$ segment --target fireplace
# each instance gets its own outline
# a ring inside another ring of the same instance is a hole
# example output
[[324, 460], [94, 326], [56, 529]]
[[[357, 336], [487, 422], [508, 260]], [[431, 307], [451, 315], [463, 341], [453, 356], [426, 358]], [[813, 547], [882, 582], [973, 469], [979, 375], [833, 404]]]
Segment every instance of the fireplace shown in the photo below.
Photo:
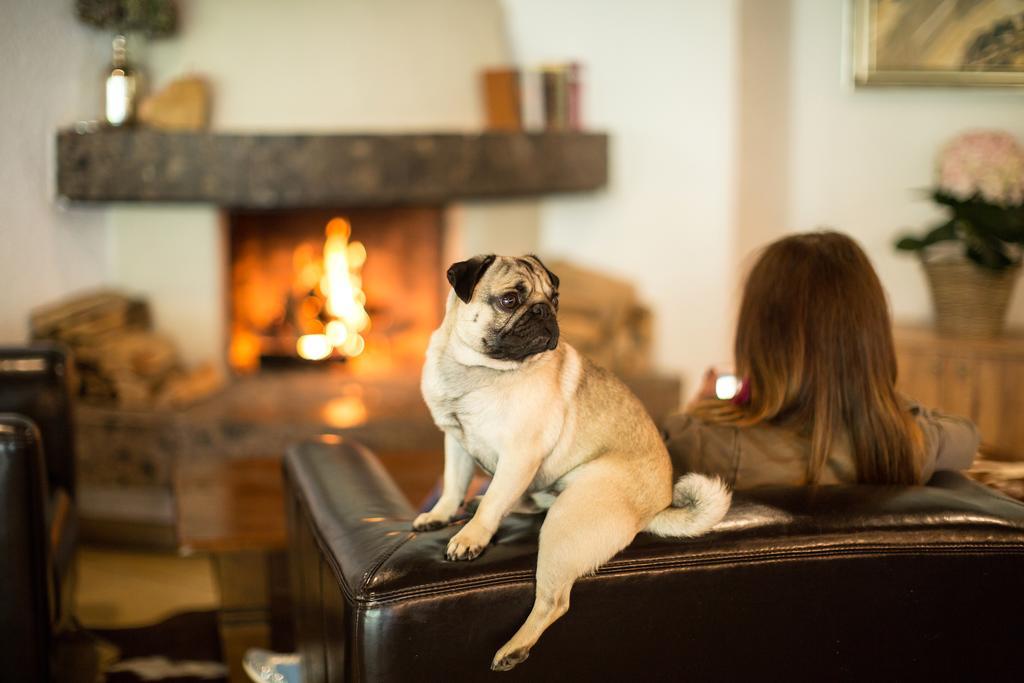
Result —
[[365, 375], [418, 373], [429, 337], [443, 316], [442, 264], [443, 214], [439, 207], [392, 207], [384, 208], [306, 209], [227, 212], [228, 235], [229, 363], [235, 372], [245, 373], [264, 368], [318, 364], [340, 364], [348, 372]]
[[[383, 461], [412, 502], [421, 502], [443, 468], [443, 440], [419, 394], [419, 377], [429, 336], [442, 320], [447, 262], [479, 252], [524, 253], [538, 248], [539, 210], [532, 200], [557, 193], [590, 192], [607, 183], [608, 139], [601, 133], [242, 134], [227, 132], [108, 131], [75, 129], [59, 132], [56, 143], [57, 194], [66, 202], [124, 202], [110, 210], [117, 241], [117, 269], [127, 293], [148, 298], [153, 310], [154, 332], [164, 332], [190, 366], [209, 364], [218, 378], [224, 357], [230, 369], [220, 387], [179, 405], [148, 403], [130, 409], [117, 403], [81, 403], [76, 412], [80, 483], [78, 505], [87, 519], [144, 519], [167, 526], [173, 517], [172, 476], [180, 467], [226, 459], [281, 456], [290, 445], [326, 433], [368, 445]], [[125, 498], [139, 502], [125, 515]]]

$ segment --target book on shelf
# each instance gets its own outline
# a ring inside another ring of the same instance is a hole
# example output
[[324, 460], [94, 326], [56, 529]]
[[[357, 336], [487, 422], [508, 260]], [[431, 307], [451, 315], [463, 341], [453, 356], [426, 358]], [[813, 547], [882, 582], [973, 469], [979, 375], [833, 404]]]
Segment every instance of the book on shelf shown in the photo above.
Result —
[[568, 86], [567, 73], [564, 67], [560, 65], [542, 67], [545, 126], [550, 130], [566, 130], [568, 122]]
[[519, 74], [516, 69], [506, 68], [497, 68], [484, 71], [483, 76], [484, 97], [486, 113], [486, 125], [489, 130], [522, 130], [519, 78]]
[[530, 131], [553, 130], [578, 130], [582, 129], [581, 82], [581, 67], [576, 61], [522, 69], [502, 68], [488, 69], [483, 74], [483, 83], [487, 128], [491, 130], [521, 130]]
[[579, 63], [572, 62], [567, 65], [567, 79], [566, 83], [567, 93], [566, 97], [567, 103], [567, 128], [571, 130], [581, 130], [583, 126], [582, 121], [581, 90], [582, 86], [581, 81], [581, 67]]
[[540, 71], [532, 69], [523, 69], [520, 73], [519, 83], [520, 87], [521, 119], [523, 129], [527, 131], [542, 131], [545, 127], [545, 110], [542, 75]]

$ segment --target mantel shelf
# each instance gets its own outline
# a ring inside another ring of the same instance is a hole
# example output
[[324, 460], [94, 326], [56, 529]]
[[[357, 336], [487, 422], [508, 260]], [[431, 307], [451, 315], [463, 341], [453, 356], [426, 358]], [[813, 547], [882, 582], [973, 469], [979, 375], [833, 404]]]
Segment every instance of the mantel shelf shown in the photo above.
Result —
[[459, 199], [517, 197], [597, 190], [607, 183], [608, 137], [602, 133], [560, 132], [527, 133], [321, 134], [276, 135], [203, 132], [173, 133], [142, 129], [106, 129], [92, 132], [60, 131], [57, 136], [57, 193], [64, 199], [80, 202], [198, 202], [238, 208], [268, 208], [440, 204]]

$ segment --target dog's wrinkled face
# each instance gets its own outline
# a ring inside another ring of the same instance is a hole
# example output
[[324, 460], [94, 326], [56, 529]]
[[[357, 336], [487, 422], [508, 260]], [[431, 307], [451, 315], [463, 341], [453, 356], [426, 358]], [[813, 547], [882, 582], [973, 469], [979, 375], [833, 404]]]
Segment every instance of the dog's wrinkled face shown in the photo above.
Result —
[[457, 296], [455, 330], [462, 342], [477, 351], [497, 360], [521, 361], [533, 355], [556, 348], [560, 336], [556, 317], [558, 306], [558, 279], [534, 254], [519, 258], [488, 255], [453, 264], [448, 271], [448, 278]]

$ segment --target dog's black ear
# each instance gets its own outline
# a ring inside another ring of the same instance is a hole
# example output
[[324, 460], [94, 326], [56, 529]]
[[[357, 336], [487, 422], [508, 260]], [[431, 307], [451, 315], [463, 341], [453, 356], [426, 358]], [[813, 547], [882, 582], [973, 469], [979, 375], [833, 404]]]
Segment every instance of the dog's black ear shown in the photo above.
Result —
[[479, 255], [465, 261], [458, 262], [450, 266], [447, 272], [447, 278], [459, 298], [465, 303], [469, 303], [476, 285], [497, 257], [492, 255]]
[[559, 277], [546, 267], [546, 266], [536, 254], [529, 254], [529, 257], [534, 259], [546, 272], [554, 288], [558, 289], [560, 282]]

